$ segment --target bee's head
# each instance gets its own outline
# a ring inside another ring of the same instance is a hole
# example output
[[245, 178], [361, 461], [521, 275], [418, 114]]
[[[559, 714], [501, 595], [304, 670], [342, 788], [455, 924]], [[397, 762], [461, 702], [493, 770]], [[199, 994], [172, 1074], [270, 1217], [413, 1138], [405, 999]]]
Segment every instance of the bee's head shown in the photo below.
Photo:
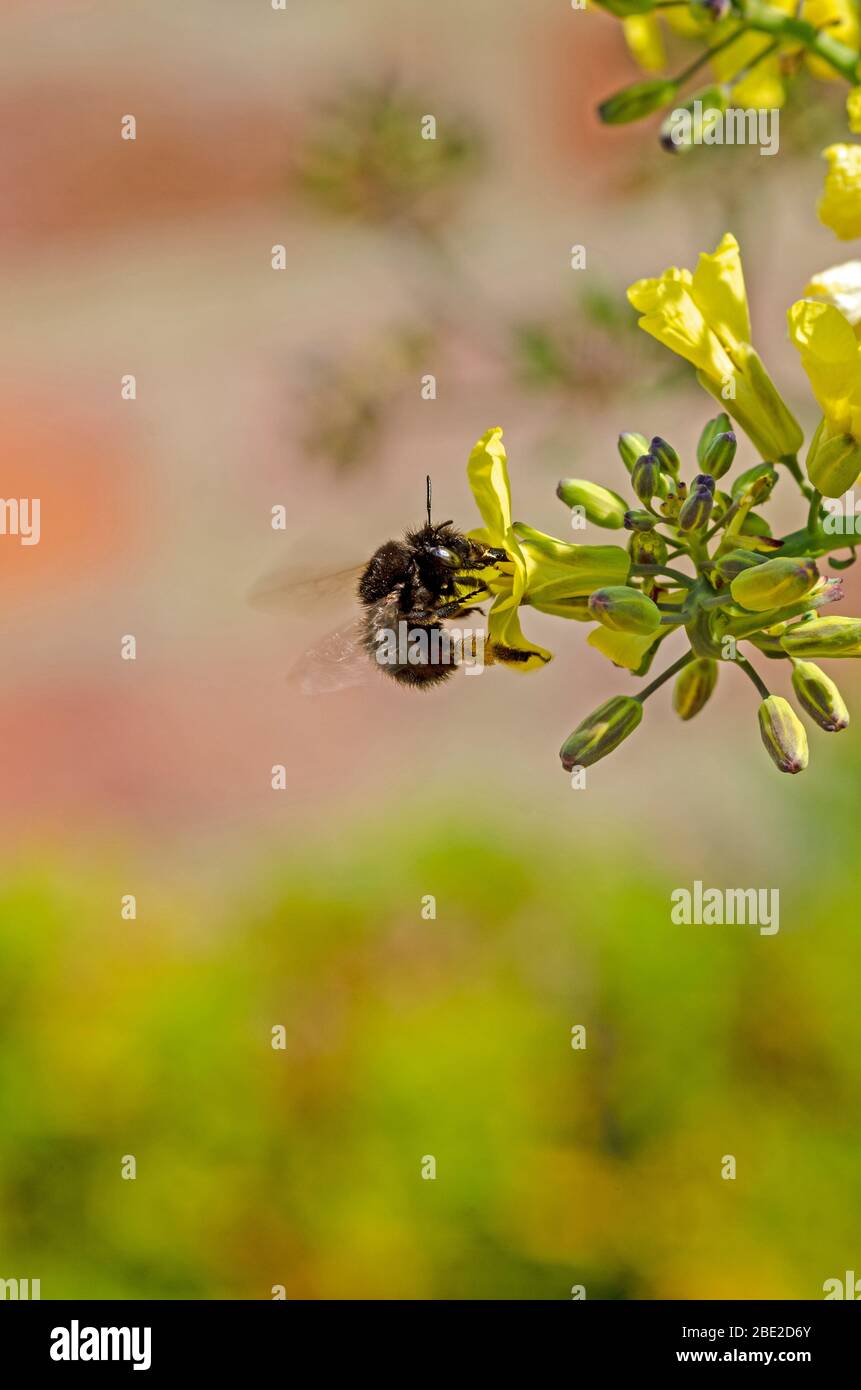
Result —
[[430, 570], [438, 581], [443, 581], [459, 571], [476, 571], [509, 561], [509, 557], [504, 549], [486, 546], [469, 538], [454, 528], [451, 521], [434, 525], [431, 520], [431, 479], [427, 477], [427, 525], [407, 539], [415, 545], [422, 555], [426, 568]]

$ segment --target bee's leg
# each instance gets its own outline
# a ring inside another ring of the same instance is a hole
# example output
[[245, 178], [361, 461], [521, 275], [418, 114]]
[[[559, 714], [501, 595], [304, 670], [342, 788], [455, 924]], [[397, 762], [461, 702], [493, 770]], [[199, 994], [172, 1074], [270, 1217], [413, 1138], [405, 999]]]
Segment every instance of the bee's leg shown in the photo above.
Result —
[[473, 606], [464, 606], [462, 598], [443, 605], [434, 611], [434, 617], [436, 620], [462, 617], [474, 613], [483, 613], [480, 608]]
[[480, 603], [491, 596], [483, 585], [479, 586], [466, 592], [435, 609], [435, 613], [438, 618], [448, 618], [482, 611], [476, 607], [468, 605], [467, 601], [481, 595]]

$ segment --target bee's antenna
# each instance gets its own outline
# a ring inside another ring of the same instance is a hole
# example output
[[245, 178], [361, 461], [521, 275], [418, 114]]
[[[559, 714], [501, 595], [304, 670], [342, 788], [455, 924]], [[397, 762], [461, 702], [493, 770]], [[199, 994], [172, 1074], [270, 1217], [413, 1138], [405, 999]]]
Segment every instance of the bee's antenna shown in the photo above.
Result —
[[426, 494], [427, 512], [428, 526], [431, 527], [431, 514], [432, 492], [432, 488], [430, 475], [426, 475]]

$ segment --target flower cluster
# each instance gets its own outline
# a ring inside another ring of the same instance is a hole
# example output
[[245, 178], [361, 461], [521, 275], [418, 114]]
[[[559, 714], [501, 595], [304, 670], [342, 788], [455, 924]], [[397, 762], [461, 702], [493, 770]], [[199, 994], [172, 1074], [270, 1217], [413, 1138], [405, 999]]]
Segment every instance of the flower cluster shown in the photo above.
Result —
[[[637, 694], [612, 697], [579, 724], [560, 750], [564, 768], [586, 767], [614, 750], [641, 722], [645, 700], [675, 676], [674, 707], [684, 721], [699, 713], [714, 690], [721, 664], [730, 663], [746, 674], [760, 695], [759, 722], [763, 743], [780, 771], [801, 772], [809, 758], [805, 729], [789, 700], [772, 692], [739, 646], [746, 643], [765, 659], [789, 662], [796, 702], [822, 730], [844, 730], [850, 716], [836, 686], [814, 661], [861, 656], [861, 618], [823, 616], [821, 610], [842, 597], [841, 580], [822, 575], [819, 561], [836, 548], [861, 542], [828, 532], [822, 498], [839, 498], [861, 476], [861, 338], [840, 306], [850, 268], [827, 271], [788, 312], [789, 331], [823, 414], [801, 466], [798, 456], [804, 436], [751, 343], [751, 328], [738, 244], [727, 234], [713, 254], [701, 256], [695, 272], [673, 268], [628, 290], [643, 329], [696, 367], [698, 381], [724, 408], [704, 427], [689, 469], [666, 439], [627, 432], [617, 441], [630, 493], [628, 497], [584, 479], [564, 479], [556, 491], [575, 522], [626, 534], [626, 545], [581, 545], [564, 542], [513, 520], [502, 430], [488, 430], [472, 451], [467, 472], [485, 527], [471, 534], [509, 556], [486, 585], [493, 597], [487, 631], [489, 660], [521, 670], [536, 669], [552, 659], [549, 652], [528, 640], [520, 625], [520, 610], [528, 608], [590, 624], [589, 645], [639, 678], [647, 675], [664, 642], [683, 633], [687, 650]], [[806, 509], [806, 525], [790, 535], [775, 537], [763, 510], [783, 477], [797, 485]], [[759, 460], [737, 472], [738, 425], [753, 445]]]
[[[730, 105], [744, 117], [746, 111], [779, 110], [786, 98], [786, 78], [803, 66], [823, 80], [848, 81], [847, 113], [850, 131], [861, 134], [861, 8], [855, 0], [772, 0], [597, 0], [598, 5], [622, 19], [628, 44], [640, 65], [648, 72], [659, 72], [666, 64], [661, 20], [677, 33], [700, 44], [700, 56], [674, 77], [652, 77], [635, 83], [608, 98], [598, 109], [605, 124], [624, 124], [663, 110], [668, 111], [661, 128], [661, 143], [675, 153], [724, 138], [720, 126]], [[822, 151], [828, 167], [818, 211], [821, 219], [843, 241], [861, 237], [861, 143], [834, 143]], [[678, 105], [688, 80], [708, 66], [711, 80]]]

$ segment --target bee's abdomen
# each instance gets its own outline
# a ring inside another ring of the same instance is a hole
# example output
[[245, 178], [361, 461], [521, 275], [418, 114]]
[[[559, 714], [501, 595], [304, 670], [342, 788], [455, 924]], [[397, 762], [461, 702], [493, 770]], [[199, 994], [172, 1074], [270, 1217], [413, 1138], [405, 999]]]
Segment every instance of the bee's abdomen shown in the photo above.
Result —
[[411, 553], [402, 542], [390, 541], [379, 547], [372, 557], [359, 580], [357, 592], [361, 603], [367, 606], [377, 603], [392, 593], [398, 586], [407, 582], [412, 576]]
[[380, 621], [379, 612], [368, 613], [364, 626], [363, 643], [371, 660], [381, 673], [403, 685], [415, 688], [429, 688], [440, 683], [449, 677], [457, 664], [457, 654], [446, 630], [438, 624], [421, 624], [409, 621], [402, 615]]

